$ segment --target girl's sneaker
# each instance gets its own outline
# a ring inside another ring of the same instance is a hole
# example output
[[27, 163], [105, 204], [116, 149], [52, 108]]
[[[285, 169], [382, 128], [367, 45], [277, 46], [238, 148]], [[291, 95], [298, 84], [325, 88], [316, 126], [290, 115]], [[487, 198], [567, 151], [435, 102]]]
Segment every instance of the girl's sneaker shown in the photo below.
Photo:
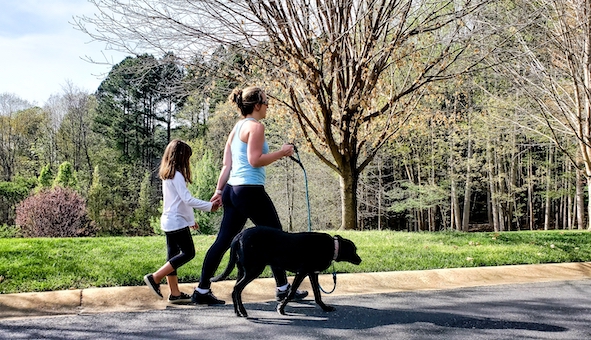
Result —
[[152, 274], [148, 274], [144, 276], [144, 281], [148, 287], [152, 290], [152, 292], [158, 296], [158, 297], [163, 298], [163, 296], [161, 293], [160, 288], [160, 284], [156, 283], [154, 279]]
[[192, 296], [188, 294], [181, 292], [182, 293], [178, 296], [169, 295], [168, 300], [170, 303], [174, 303], [187, 302], [191, 301]]

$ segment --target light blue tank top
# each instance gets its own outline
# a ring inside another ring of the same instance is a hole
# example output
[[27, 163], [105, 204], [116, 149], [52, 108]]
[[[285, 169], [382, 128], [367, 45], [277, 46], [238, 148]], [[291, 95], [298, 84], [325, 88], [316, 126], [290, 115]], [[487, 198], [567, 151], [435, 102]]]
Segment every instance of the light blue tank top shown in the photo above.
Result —
[[[232, 166], [229, 179], [227, 183], [233, 186], [242, 185], [265, 185], [266, 176], [265, 167], [254, 167], [249, 164], [247, 157], [247, 144], [240, 140], [240, 130], [245, 121], [249, 120], [256, 121], [254, 118], [245, 118], [235, 125], [233, 138], [231, 142]], [[266, 139], [263, 144], [262, 154], [268, 154], [269, 148]]]

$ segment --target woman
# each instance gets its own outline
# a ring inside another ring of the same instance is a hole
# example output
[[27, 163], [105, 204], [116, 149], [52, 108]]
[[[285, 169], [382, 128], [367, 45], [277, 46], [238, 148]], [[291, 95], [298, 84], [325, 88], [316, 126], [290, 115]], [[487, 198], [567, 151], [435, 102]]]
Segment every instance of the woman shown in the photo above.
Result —
[[[205, 256], [199, 285], [192, 294], [192, 302], [199, 304], [224, 304], [225, 301], [217, 299], [210, 290], [210, 281], [218, 267], [224, 254], [229, 248], [232, 240], [245, 226], [247, 219], [251, 220], [255, 225], [259, 225], [282, 229], [277, 212], [270, 198], [264, 188], [266, 175], [264, 167], [284, 157], [290, 156], [294, 154], [293, 144], [284, 144], [279, 151], [270, 152], [264, 133], [264, 126], [259, 121], [267, 116], [268, 100], [263, 90], [257, 87], [249, 87], [242, 90], [234, 90], [228, 99], [235, 104], [244, 118], [237, 123], [228, 138], [224, 149], [223, 164], [214, 195], [210, 201], [215, 202], [222, 201], [224, 208], [222, 222], [216, 239]], [[280, 300], [287, 296], [289, 285], [285, 271], [280, 268], [271, 267], [277, 285], [276, 298]], [[302, 299], [309, 293], [305, 291], [297, 291], [295, 299]]]

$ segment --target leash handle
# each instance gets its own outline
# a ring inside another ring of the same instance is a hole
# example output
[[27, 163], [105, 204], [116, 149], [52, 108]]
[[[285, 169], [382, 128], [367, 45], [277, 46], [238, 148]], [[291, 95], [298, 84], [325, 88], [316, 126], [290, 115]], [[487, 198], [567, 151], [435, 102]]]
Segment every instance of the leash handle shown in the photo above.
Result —
[[290, 159], [296, 163], [305, 171], [304, 167], [300, 159], [297, 147], [294, 143], [288, 143], [291, 144], [293, 146], [294, 150], [294, 154], [295, 154], [297, 158], [296, 158], [293, 156], [289, 156]]

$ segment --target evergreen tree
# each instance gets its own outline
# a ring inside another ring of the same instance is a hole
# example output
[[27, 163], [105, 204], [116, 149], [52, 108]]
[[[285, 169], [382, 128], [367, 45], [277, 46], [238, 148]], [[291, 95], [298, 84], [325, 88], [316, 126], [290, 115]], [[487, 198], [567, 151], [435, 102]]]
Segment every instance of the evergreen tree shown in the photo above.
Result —
[[152, 233], [151, 220], [159, 214], [158, 210], [156, 206], [158, 202], [154, 200], [155, 195], [153, 186], [152, 185], [152, 177], [150, 172], [145, 172], [140, 187], [138, 205], [134, 212], [134, 218], [133, 225], [136, 230], [133, 234], [138, 235], [147, 235]]
[[76, 189], [78, 184], [75, 171], [74, 170], [71, 163], [66, 161], [59, 166], [58, 173], [56, 177], [53, 182], [53, 187], [60, 186], [66, 188]]
[[[196, 140], [190, 144], [193, 150], [192, 164], [193, 182], [188, 187], [194, 197], [208, 201], [213, 195], [217, 181], [220, 166], [213, 160], [211, 150], [204, 148], [204, 144], [202, 140]], [[208, 234], [214, 234], [220, 221], [220, 212], [212, 213], [199, 211], [195, 211], [195, 218], [200, 227], [201, 233]]]
[[38, 189], [48, 188], [52, 186], [54, 179], [52, 170], [50, 165], [48, 164], [41, 169], [40, 174], [38, 178]]

